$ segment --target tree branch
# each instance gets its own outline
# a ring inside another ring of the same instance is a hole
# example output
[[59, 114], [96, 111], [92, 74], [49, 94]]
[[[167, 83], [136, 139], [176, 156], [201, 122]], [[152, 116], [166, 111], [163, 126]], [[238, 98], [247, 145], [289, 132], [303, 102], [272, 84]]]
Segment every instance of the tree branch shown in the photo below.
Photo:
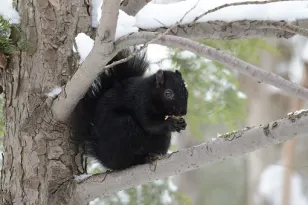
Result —
[[256, 26], [262, 29], [263, 28], [277, 29], [291, 33], [301, 35], [307, 37], [308, 37], [308, 30], [299, 26], [295, 25], [295, 23], [291, 24], [287, 22], [283, 21], [256, 21], [258, 22], [254, 22], [255, 26]]
[[156, 166], [147, 164], [138, 166], [122, 171], [94, 175], [78, 183], [74, 195], [80, 199], [85, 204], [94, 198], [107, 196], [115, 192], [149, 182], [158, 179], [178, 174], [192, 170], [233, 157], [242, 155], [260, 148], [266, 146], [280, 143], [293, 138], [296, 136], [300, 137], [306, 135], [308, 131], [308, 110], [290, 114], [286, 117], [262, 126], [247, 128], [220, 136], [211, 142], [201, 144], [193, 147], [169, 154], [162, 159], [157, 161]]
[[55, 118], [64, 121], [68, 118], [70, 114], [73, 110], [80, 99], [84, 94], [97, 76], [97, 75], [113, 56], [109, 53], [113, 53], [114, 45], [113, 46], [119, 10], [121, 0], [104, 0], [103, 5], [102, 14], [93, 49], [91, 51], [86, 59], [81, 66], [66, 85], [61, 93], [58, 98], [54, 100], [52, 108], [53, 113]]
[[[196, 23], [190, 26], [189, 24], [176, 26], [170, 30], [167, 34], [188, 38], [196, 40], [209, 39], [228, 39], [259, 38], [272, 38], [270, 37], [279, 38], [283, 38], [288, 39], [292, 37], [296, 34], [308, 37], [308, 30], [303, 27], [306, 27], [303, 20], [289, 23], [282, 21], [263, 21], [243, 20], [241, 21], [228, 22], [220, 21], [212, 21], [201, 23]], [[154, 29], [140, 29], [140, 31], [157, 32], [163, 33], [169, 28], [162, 27]]]
[[[298, 97], [302, 99], [308, 99], [308, 89], [302, 87], [275, 74], [261, 69], [256, 66], [252, 65], [233, 56], [225, 52], [205, 45], [185, 38], [165, 35], [158, 39], [154, 43], [190, 51], [200, 56], [214, 60], [226, 66], [234, 69], [259, 81], [259, 83], [264, 82], [279, 88], [292, 96]], [[118, 40], [116, 44], [116, 50], [121, 50], [126, 47], [132, 45], [142, 44], [153, 39], [157, 37], [158, 34], [154, 33], [146, 32], [136, 33], [125, 37]]]

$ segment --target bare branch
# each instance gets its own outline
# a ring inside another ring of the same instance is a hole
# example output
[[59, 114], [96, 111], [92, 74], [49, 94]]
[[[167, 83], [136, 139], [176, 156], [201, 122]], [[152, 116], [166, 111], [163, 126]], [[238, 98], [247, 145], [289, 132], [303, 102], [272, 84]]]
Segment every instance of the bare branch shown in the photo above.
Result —
[[271, 21], [273, 22], [264, 22], [261, 26], [260, 24], [260, 28], [270, 28], [279, 29], [292, 33], [300, 35], [307, 37], [308, 37], [308, 30], [304, 28], [302, 28], [296, 25], [281, 21], [279, 22]]
[[[302, 99], [308, 99], [308, 89], [304, 88], [273, 73], [268, 72], [246, 62], [236, 58], [228, 53], [205, 45], [191, 40], [180, 37], [175, 36], [171, 36], [165, 35], [155, 41], [155, 43], [171, 47], [190, 51], [200, 56], [213, 60], [217, 61], [226, 66], [235, 69], [241, 73], [242, 73], [256, 79], [259, 83], [264, 82], [279, 88], [292, 96], [298, 97]], [[121, 50], [131, 45], [142, 44], [153, 39], [157, 37], [158, 34], [154, 33], [146, 32], [136, 33], [125, 37], [118, 40], [116, 46], [116, 50]]]
[[97, 75], [113, 56], [109, 53], [113, 53], [114, 47], [113, 43], [115, 35], [119, 9], [120, 5], [120, 0], [104, 0], [103, 4], [102, 15], [100, 23], [95, 41], [94, 46], [87, 58], [71, 79], [66, 85], [60, 95], [53, 101], [52, 111], [57, 120], [63, 121], [67, 120], [73, 110], [80, 99], [84, 94], [97, 76]]
[[211, 142], [205, 143], [167, 155], [162, 159], [157, 161], [156, 165], [151, 165], [147, 164], [134, 167], [123, 171], [99, 174], [91, 176], [78, 184], [75, 192], [75, 196], [82, 200], [84, 204], [97, 197], [102, 197], [107, 196], [115, 192], [149, 182], [158, 179], [182, 173], [199, 168], [203, 166], [224, 160], [228, 158], [242, 155], [268, 145], [277, 144], [295, 137], [306, 136], [308, 131], [308, 110], [294, 114], [293, 113], [284, 118], [262, 126], [248, 128], [220, 136]]

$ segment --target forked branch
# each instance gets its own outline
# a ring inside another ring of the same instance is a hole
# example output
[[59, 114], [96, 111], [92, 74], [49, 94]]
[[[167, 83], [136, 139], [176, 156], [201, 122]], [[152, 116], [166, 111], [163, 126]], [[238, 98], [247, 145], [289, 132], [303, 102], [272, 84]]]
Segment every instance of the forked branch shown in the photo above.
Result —
[[121, 0], [103, 0], [103, 6], [102, 13], [100, 23], [95, 40], [94, 46], [93, 48], [81, 66], [66, 85], [60, 95], [53, 101], [52, 111], [56, 119], [63, 121], [67, 120], [73, 110], [78, 102], [83, 96], [94, 80], [103, 67], [110, 61], [113, 56], [111, 54], [117, 54], [113, 51], [114, 49], [114, 41], [116, 29], [119, 10]]

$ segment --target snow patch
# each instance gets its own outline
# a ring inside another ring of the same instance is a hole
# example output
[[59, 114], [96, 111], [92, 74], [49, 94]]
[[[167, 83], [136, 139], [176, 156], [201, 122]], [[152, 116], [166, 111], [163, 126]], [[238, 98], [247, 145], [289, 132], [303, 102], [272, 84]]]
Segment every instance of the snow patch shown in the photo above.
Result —
[[299, 115], [303, 113], [303, 112], [307, 112], [308, 110], [306, 109], [302, 109], [294, 111], [293, 115], [294, 114], [295, 115]]
[[[115, 40], [116, 40], [121, 37], [129, 34], [134, 32], [138, 32], [138, 27], [134, 26], [136, 25], [136, 21], [135, 17], [129, 15], [123, 11], [121, 10], [119, 10], [118, 18], [117, 22], [117, 26], [115, 36]], [[103, 0], [92, 0], [92, 27], [97, 29], [100, 23], [101, 15]]]
[[181, 57], [184, 58], [191, 58], [196, 57], [196, 54], [192, 53], [194, 52], [186, 51], [182, 51], [180, 54]]
[[[86, 58], [88, 56], [94, 45], [94, 40], [89, 37], [89, 36], [84, 33], [79, 33], [75, 38], [76, 43], [78, 52], [80, 57], [80, 62], [78, 63], [82, 64]], [[76, 52], [76, 49], [74, 45], [73, 46], [73, 51]]]
[[178, 188], [173, 182], [172, 178], [171, 176], [168, 180], [168, 186], [171, 191], [174, 192], [178, 190]]
[[169, 204], [173, 201], [172, 200], [171, 198], [168, 190], [164, 190], [163, 194], [161, 196], [161, 203], [164, 204]]
[[75, 178], [73, 178], [77, 181], [81, 181], [85, 179], [86, 179], [92, 175], [90, 174], [84, 174], [80, 175], [75, 175]]
[[237, 94], [238, 98], [245, 99], [247, 98], [247, 95], [244, 93], [240, 91], [238, 91]]
[[135, 17], [129, 15], [124, 12], [125, 11], [119, 10], [119, 14], [117, 24], [116, 32], [115, 36], [115, 40], [116, 40], [121, 37], [135, 32], [138, 32], [138, 27], [134, 26], [136, 25], [136, 21]]
[[[116, 40], [121, 37], [134, 32], [138, 32], [138, 28], [134, 26], [135, 22], [135, 18], [126, 14], [126, 13], [120, 10], [119, 13], [118, 22], [116, 30], [115, 39]], [[76, 43], [78, 52], [80, 56], [80, 62], [78, 63], [82, 64], [88, 56], [94, 45], [94, 40], [84, 33], [79, 33], [75, 38]], [[76, 52], [76, 48], [73, 44], [73, 51]]]
[[105, 202], [101, 200], [98, 198], [94, 199], [94, 200], [89, 202], [89, 205], [105, 205]]
[[95, 169], [96, 170], [97, 169], [102, 172], [103, 171], [105, 170], [103, 166], [98, 162], [95, 161], [91, 163], [88, 165], [88, 171], [89, 173], [93, 173]]
[[93, 28], [97, 28], [99, 25], [99, 21], [101, 17], [101, 10], [103, 2], [103, 0], [92, 0], [92, 12], [91, 10], [92, 18], [92, 26]]
[[173, 67], [171, 65], [171, 61], [169, 58], [169, 49], [168, 47], [156, 44], [149, 44], [147, 48], [147, 58], [150, 63], [150, 68], [149, 66], [151, 72], [155, 72], [159, 69], [163, 68], [164, 69]]
[[164, 182], [162, 179], [158, 179], [152, 182], [154, 183], [154, 184], [159, 186], [165, 183]]
[[5, 20], [9, 21], [10, 24], [19, 24], [20, 22], [20, 18], [19, 13], [15, 10], [17, 9], [13, 8], [12, 0], [1, 0], [0, 7], [0, 16], [2, 16]]
[[[268, 165], [264, 170], [261, 175], [260, 179], [260, 183], [258, 189], [259, 195], [272, 205], [281, 205], [282, 195], [283, 180], [284, 172], [285, 168], [281, 165]], [[304, 194], [303, 186], [303, 182], [301, 177], [298, 173], [294, 172], [295, 173], [291, 176], [290, 193], [290, 205], [307, 205], [308, 201]]]
[[142, 205], [143, 204], [142, 201], [142, 185], [138, 185], [136, 188], [137, 199], [137, 203], [138, 205]]
[[119, 197], [121, 202], [124, 204], [125, 204], [129, 203], [130, 199], [130, 196], [123, 190], [118, 192], [117, 193], [118, 198]]
[[50, 92], [46, 94], [48, 97], [55, 98], [56, 97], [61, 93], [62, 89], [61, 87], [56, 87], [58, 88], [55, 88]]
[[284, 94], [284, 91], [274, 86], [268, 84], [264, 86], [266, 87], [266, 88], [269, 93], [276, 94]]

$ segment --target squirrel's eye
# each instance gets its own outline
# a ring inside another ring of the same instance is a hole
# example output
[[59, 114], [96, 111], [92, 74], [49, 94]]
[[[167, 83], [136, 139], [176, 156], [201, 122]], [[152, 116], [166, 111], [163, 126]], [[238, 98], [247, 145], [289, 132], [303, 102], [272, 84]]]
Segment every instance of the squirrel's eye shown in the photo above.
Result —
[[166, 89], [164, 93], [164, 96], [168, 99], [172, 99], [174, 96], [174, 94], [172, 90], [170, 89]]

